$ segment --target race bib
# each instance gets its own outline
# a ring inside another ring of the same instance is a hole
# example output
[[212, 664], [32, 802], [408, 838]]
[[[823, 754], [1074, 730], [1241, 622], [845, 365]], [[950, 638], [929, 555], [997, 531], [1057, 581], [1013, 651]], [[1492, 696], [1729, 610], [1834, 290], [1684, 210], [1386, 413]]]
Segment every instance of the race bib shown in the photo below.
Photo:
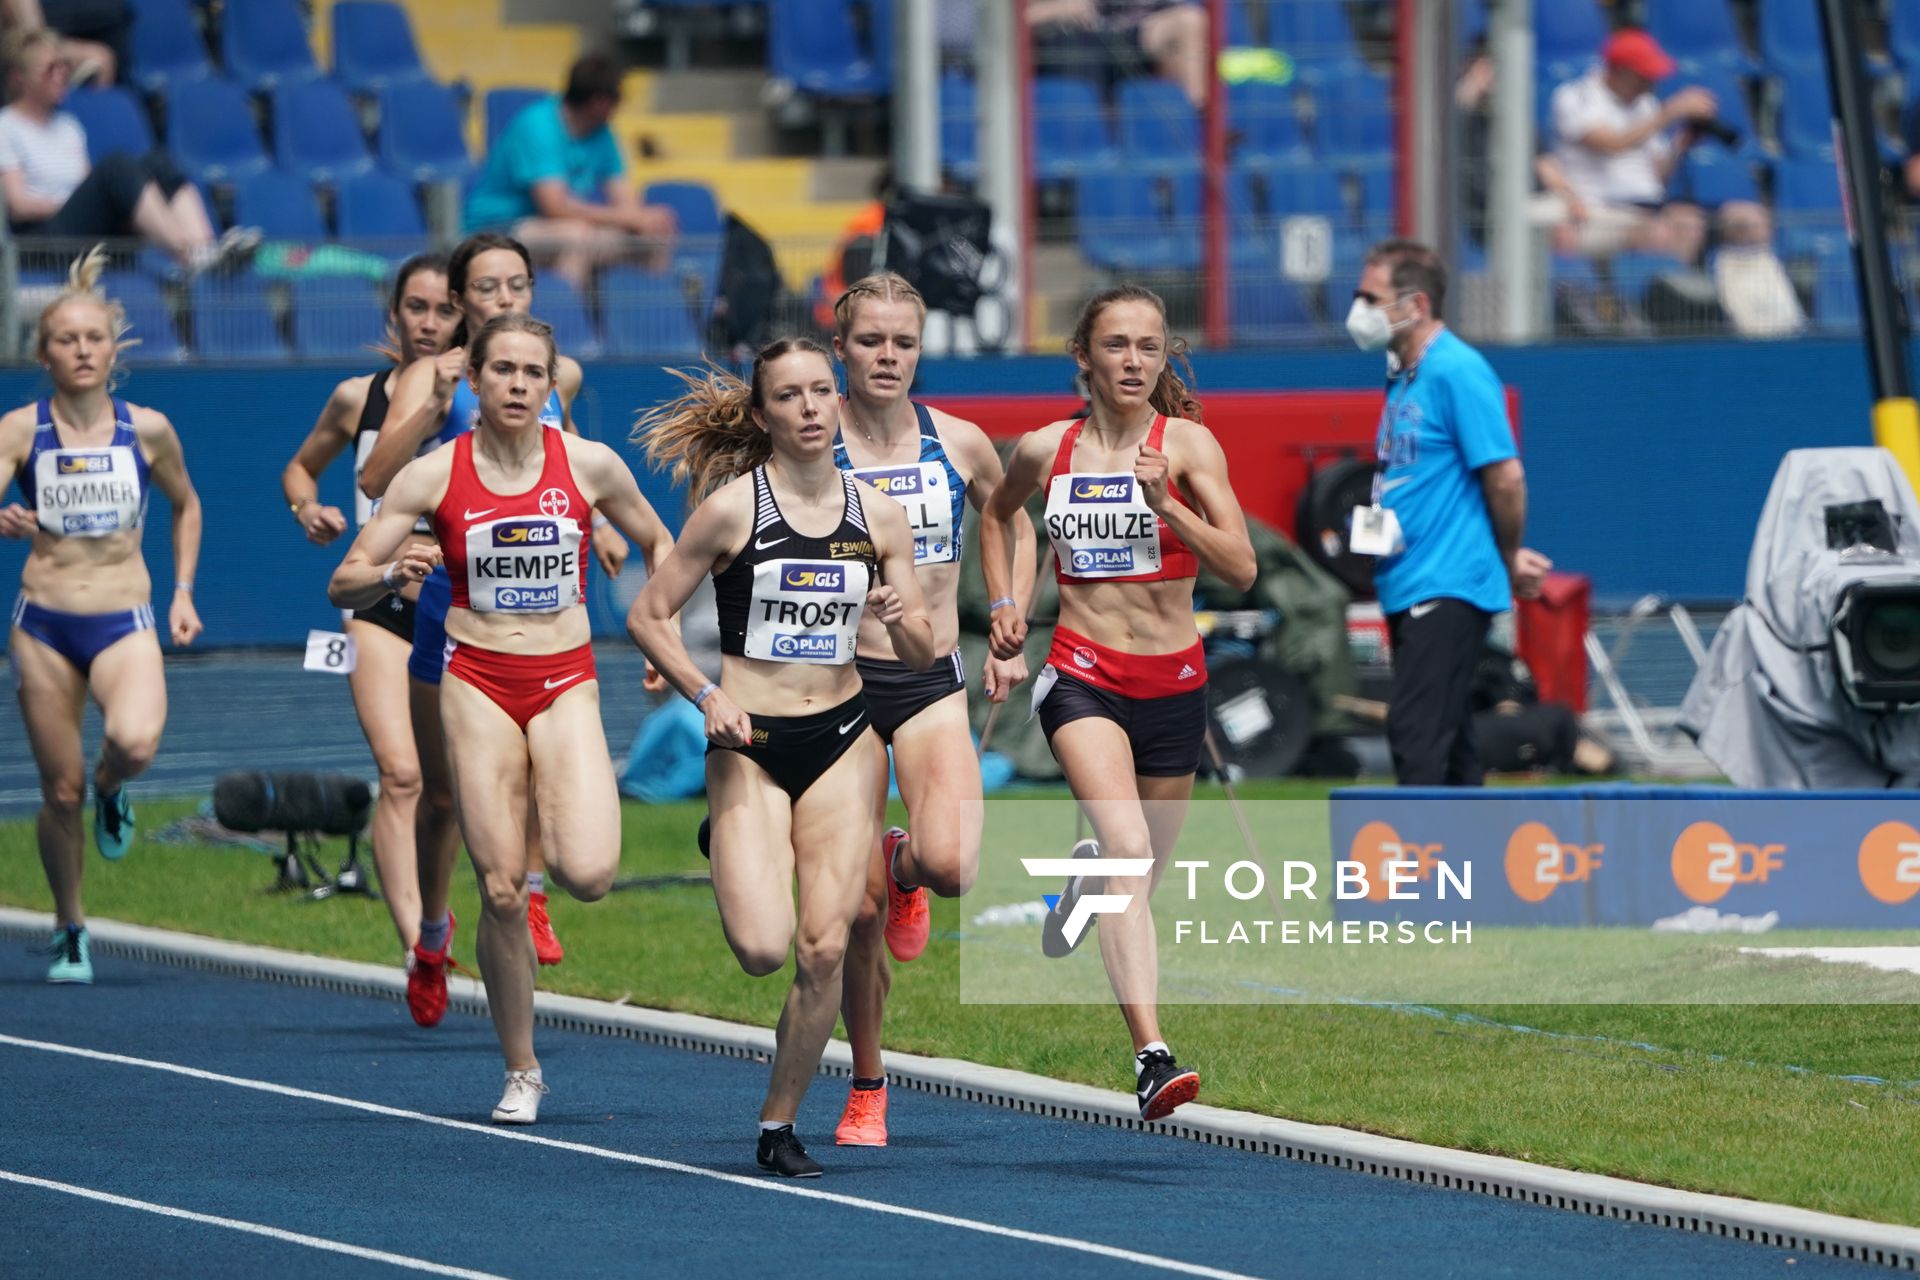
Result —
[[130, 531], [139, 526], [144, 503], [134, 448], [125, 444], [98, 448], [44, 450], [37, 455], [34, 482], [38, 524], [45, 531], [60, 537], [100, 537]]
[[466, 535], [466, 567], [468, 608], [487, 612], [553, 613], [582, 603], [580, 547], [582, 539], [580, 522], [568, 517], [514, 516], [472, 525]]
[[1100, 475], [1075, 473], [1054, 476], [1050, 484], [1044, 520], [1058, 560], [1071, 576], [1089, 579], [1118, 578], [1157, 572], [1162, 568], [1159, 517], [1144, 503], [1132, 472]]
[[871, 580], [867, 564], [856, 561], [769, 560], [755, 565], [744, 650], [745, 657], [771, 661], [839, 665], [853, 661], [858, 630]]
[[914, 561], [916, 565], [951, 562], [958, 558], [954, 526], [954, 497], [944, 466], [938, 462], [923, 461], [909, 466], [862, 468], [852, 470], [850, 474], [897, 501], [906, 511], [914, 538]]

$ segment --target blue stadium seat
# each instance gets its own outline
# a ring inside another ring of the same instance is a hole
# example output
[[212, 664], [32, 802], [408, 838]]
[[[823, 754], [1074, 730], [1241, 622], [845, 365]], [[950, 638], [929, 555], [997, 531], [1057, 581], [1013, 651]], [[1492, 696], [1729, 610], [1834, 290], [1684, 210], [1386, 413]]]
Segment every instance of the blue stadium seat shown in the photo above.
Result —
[[870, 98], [885, 94], [890, 88], [885, 56], [877, 57], [862, 45], [849, 0], [770, 0], [768, 40], [770, 73], [791, 83], [802, 93], [829, 98]]
[[644, 189], [643, 202], [650, 205], [664, 205], [673, 209], [681, 235], [691, 237], [717, 237], [722, 231], [722, 215], [713, 190], [702, 182], [654, 182]]
[[1361, 218], [1366, 221], [1392, 222], [1396, 213], [1398, 194], [1398, 172], [1396, 166], [1391, 161], [1360, 167], [1355, 173], [1359, 180]]
[[1709, 67], [1729, 71], [1753, 73], [1761, 69], [1742, 43], [1726, 0], [1652, 0], [1647, 11], [1647, 29], [1684, 70], [1696, 70]]
[[1248, 272], [1271, 276], [1279, 266], [1279, 224], [1282, 212], [1275, 207], [1265, 175], [1245, 169], [1230, 170], [1227, 180], [1229, 219], [1229, 261], [1235, 273]]
[[283, 168], [306, 174], [310, 181], [326, 185], [370, 171], [374, 163], [359, 125], [359, 117], [343, 89], [332, 81], [320, 80], [280, 86], [273, 94], [273, 131], [277, 164]]
[[1268, 166], [1259, 171], [1268, 191], [1269, 206], [1276, 217], [1309, 214], [1343, 219], [1348, 214], [1348, 205], [1337, 173], [1324, 165], [1302, 161], [1290, 164]]
[[82, 89], [71, 92], [62, 105], [78, 119], [85, 132], [90, 161], [96, 165], [102, 157], [117, 152], [145, 155], [155, 149], [156, 143], [146, 111], [132, 91], [122, 87], [104, 89]]
[[1228, 127], [1239, 134], [1239, 145], [1233, 156], [1234, 164], [1242, 166], [1263, 164], [1304, 155], [1304, 143], [1299, 124], [1294, 93], [1289, 86], [1255, 82], [1230, 85], [1227, 96]]
[[169, 94], [168, 147], [183, 170], [204, 186], [235, 180], [266, 169], [269, 163], [248, 97], [237, 85], [221, 78], [176, 83]]
[[491, 90], [486, 94], [484, 107], [486, 143], [489, 151], [500, 134], [522, 110], [543, 98], [550, 96], [551, 91], [532, 87], [503, 87]]
[[1550, 0], [1535, 6], [1536, 58], [1539, 68], [1555, 70], [1549, 79], [1565, 78], [1563, 73], [1570, 71], [1574, 74], [1597, 57], [1601, 46], [1608, 34], [1608, 24], [1594, 0]]
[[939, 97], [941, 161], [945, 172], [970, 181], [978, 174], [977, 140], [978, 132], [977, 98], [973, 78], [962, 71], [950, 70], [941, 75]]
[[381, 163], [390, 173], [419, 183], [464, 179], [475, 170], [466, 148], [463, 107], [452, 89], [427, 81], [390, 84], [379, 95], [381, 120], [379, 142]]
[[1845, 244], [1841, 193], [1837, 171], [1832, 160], [1785, 160], [1776, 163], [1773, 172], [1773, 201], [1779, 251], [1783, 257], [1804, 257], [1817, 251], [1825, 242], [1835, 240]]
[[1308, 84], [1345, 77], [1363, 65], [1347, 17], [1345, 0], [1288, 0], [1267, 5], [1267, 31], [1269, 45], [1286, 53], [1293, 60], [1298, 77]]
[[1392, 82], [1366, 70], [1325, 84], [1315, 92], [1319, 152], [1339, 162], [1361, 162], [1386, 160], [1393, 154], [1394, 126]]
[[1852, 332], [1858, 329], [1860, 322], [1860, 294], [1851, 248], [1843, 238], [1830, 237], [1822, 241], [1813, 259], [1817, 271], [1813, 293], [1812, 322], [1817, 329], [1827, 332]]
[[153, 276], [139, 271], [110, 271], [104, 275], [102, 283], [107, 295], [121, 304], [131, 325], [130, 337], [139, 341], [136, 346], [122, 348], [121, 358], [140, 363], [179, 361], [185, 353], [159, 285]]
[[1817, 10], [1818, 0], [1760, 0], [1759, 45], [1764, 62], [1776, 72], [1825, 75], [1825, 41]]
[[537, 292], [537, 316], [553, 327], [556, 344], [560, 351], [577, 359], [592, 359], [602, 354], [602, 344], [589, 316], [584, 300], [574, 286], [563, 277], [550, 273], [540, 280]]
[[1832, 108], [1830, 91], [1824, 72], [1789, 75], [1782, 83], [1782, 97], [1777, 126], [1781, 145], [1788, 155], [1798, 158], [1822, 158], [1832, 156]]
[[1276, 274], [1263, 277], [1236, 278], [1230, 292], [1230, 319], [1234, 340], [1239, 343], [1270, 344], [1293, 341], [1317, 341], [1323, 337], [1323, 332], [1301, 286]]
[[295, 281], [292, 289], [291, 326], [293, 351], [296, 356], [312, 359], [353, 359], [365, 356], [386, 337], [386, 320], [381, 297], [372, 282], [359, 277], [314, 277]]
[[1890, 11], [1888, 27], [1888, 44], [1895, 60], [1906, 72], [1911, 83], [1916, 72], [1920, 70], [1920, 0], [1890, 0]]
[[598, 281], [606, 352], [611, 355], [663, 358], [697, 355], [702, 345], [676, 274], [650, 271], [619, 265], [603, 271]]
[[1183, 92], [1172, 83], [1155, 78], [1141, 78], [1122, 83], [1118, 96], [1119, 132], [1122, 152], [1130, 165], [1170, 169], [1197, 168], [1203, 151], [1199, 116]]
[[1033, 90], [1035, 172], [1042, 181], [1063, 180], [1093, 168], [1112, 166], [1118, 158], [1105, 107], [1096, 88], [1086, 79], [1068, 76], [1044, 76], [1035, 78]]
[[1713, 143], [1697, 145], [1688, 153], [1675, 185], [1677, 195], [1709, 209], [1737, 200], [1758, 201], [1760, 197], [1750, 160], [1743, 156], [1730, 153]]
[[1093, 265], [1115, 271], [1198, 269], [1202, 259], [1200, 175], [1190, 170], [1168, 174], [1137, 170], [1101, 170], [1081, 175], [1076, 183], [1078, 234], [1083, 255]]
[[142, 0], [134, 11], [130, 43], [131, 79], [149, 94], [164, 94], [174, 85], [209, 78], [213, 73], [205, 40], [186, 0]]
[[1225, 40], [1225, 45], [1230, 48], [1258, 47], [1260, 42], [1253, 28], [1248, 7], [1248, 0], [1226, 0], [1227, 26]]
[[288, 353], [275, 322], [264, 282], [254, 275], [203, 275], [196, 277], [191, 287], [193, 349], [204, 359], [284, 359]]
[[1759, 139], [1744, 83], [1738, 74], [1727, 69], [1707, 67], [1679, 74], [1658, 86], [1659, 96], [1664, 100], [1682, 87], [1697, 85], [1713, 93], [1718, 103], [1718, 118], [1741, 132], [1741, 138], [1737, 149], [1748, 156], [1759, 155]]
[[300, 9], [294, 0], [227, 0], [221, 25], [222, 60], [227, 74], [253, 90], [264, 92], [282, 86], [318, 79], [320, 72], [313, 55]]
[[257, 227], [272, 238], [316, 242], [328, 240], [328, 234], [312, 188], [304, 176], [275, 169], [249, 175], [235, 184], [234, 209], [236, 224]]
[[405, 242], [423, 240], [427, 232], [421, 208], [412, 184], [387, 174], [375, 172], [344, 181], [337, 187], [336, 206], [339, 236], [348, 240]]
[[401, 6], [381, 0], [341, 0], [331, 9], [333, 76], [354, 93], [374, 94], [391, 85], [419, 82], [427, 79], [406, 11]]

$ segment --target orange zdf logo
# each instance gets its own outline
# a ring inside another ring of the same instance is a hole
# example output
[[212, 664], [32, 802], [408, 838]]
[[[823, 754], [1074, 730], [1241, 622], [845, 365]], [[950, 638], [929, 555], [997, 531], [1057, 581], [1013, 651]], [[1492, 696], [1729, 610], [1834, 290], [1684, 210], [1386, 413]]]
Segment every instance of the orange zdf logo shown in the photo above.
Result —
[[1890, 821], [1875, 827], [1863, 840], [1858, 851], [1858, 869], [1863, 886], [1879, 901], [1891, 905], [1903, 904], [1920, 892], [1920, 832], [1906, 822]]
[[1767, 882], [1772, 872], [1782, 869], [1785, 844], [1756, 844], [1737, 841], [1725, 828], [1714, 822], [1697, 822], [1686, 828], [1675, 842], [1670, 862], [1675, 885], [1694, 903], [1711, 904], [1721, 899], [1733, 886]]
[[1527, 822], [1518, 827], [1508, 841], [1505, 856], [1505, 872], [1510, 888], [1525, 903], [1545, 902], [1561, 884], [1586, 883], [1601, 864], [1602, 844], [1581, 845], [1562, 842], [1550, 827], [1541, 822]]
[[1349, 860], [1364, 867], [1367, 886], [1366, 901], [1387, 902], [1391, 890], [1387, 868], [1388, 863], [1410, 863], [1414, 865], [1413, 879], [1417, 881], [1431, 880], [1444, 844], [1420, 844], [1404, 841], [1390, 824], [1373, 820], [1361, 827], [1351, 842]]

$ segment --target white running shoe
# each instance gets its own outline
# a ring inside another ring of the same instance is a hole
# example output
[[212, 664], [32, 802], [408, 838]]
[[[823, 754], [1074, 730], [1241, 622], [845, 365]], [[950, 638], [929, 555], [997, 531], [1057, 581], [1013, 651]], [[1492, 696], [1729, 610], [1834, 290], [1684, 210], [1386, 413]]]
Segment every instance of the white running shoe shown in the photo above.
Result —
[[536, 1121], [541, 1097], [550, 1091], [543, 1082], [541, 1070], [536, 1068], [529, 1071], [508, 1071], [505, 1075], [505, 1088], [501, 1099], [492, 1112], [492, 1120], [497, 1123], [516, 1124], [531, 1124]]

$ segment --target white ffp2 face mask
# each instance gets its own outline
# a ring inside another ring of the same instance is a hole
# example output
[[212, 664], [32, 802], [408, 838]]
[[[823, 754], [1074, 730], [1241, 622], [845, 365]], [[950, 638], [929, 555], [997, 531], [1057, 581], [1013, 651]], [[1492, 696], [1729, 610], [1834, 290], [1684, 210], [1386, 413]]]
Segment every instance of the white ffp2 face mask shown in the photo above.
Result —
[[1384, 310], [1355, 297], [1346, 318], [1346, 330], [1361, 350], [1371, 352], [1385, 349], [1391, 341], [1393, 326], [1386, 316]]

